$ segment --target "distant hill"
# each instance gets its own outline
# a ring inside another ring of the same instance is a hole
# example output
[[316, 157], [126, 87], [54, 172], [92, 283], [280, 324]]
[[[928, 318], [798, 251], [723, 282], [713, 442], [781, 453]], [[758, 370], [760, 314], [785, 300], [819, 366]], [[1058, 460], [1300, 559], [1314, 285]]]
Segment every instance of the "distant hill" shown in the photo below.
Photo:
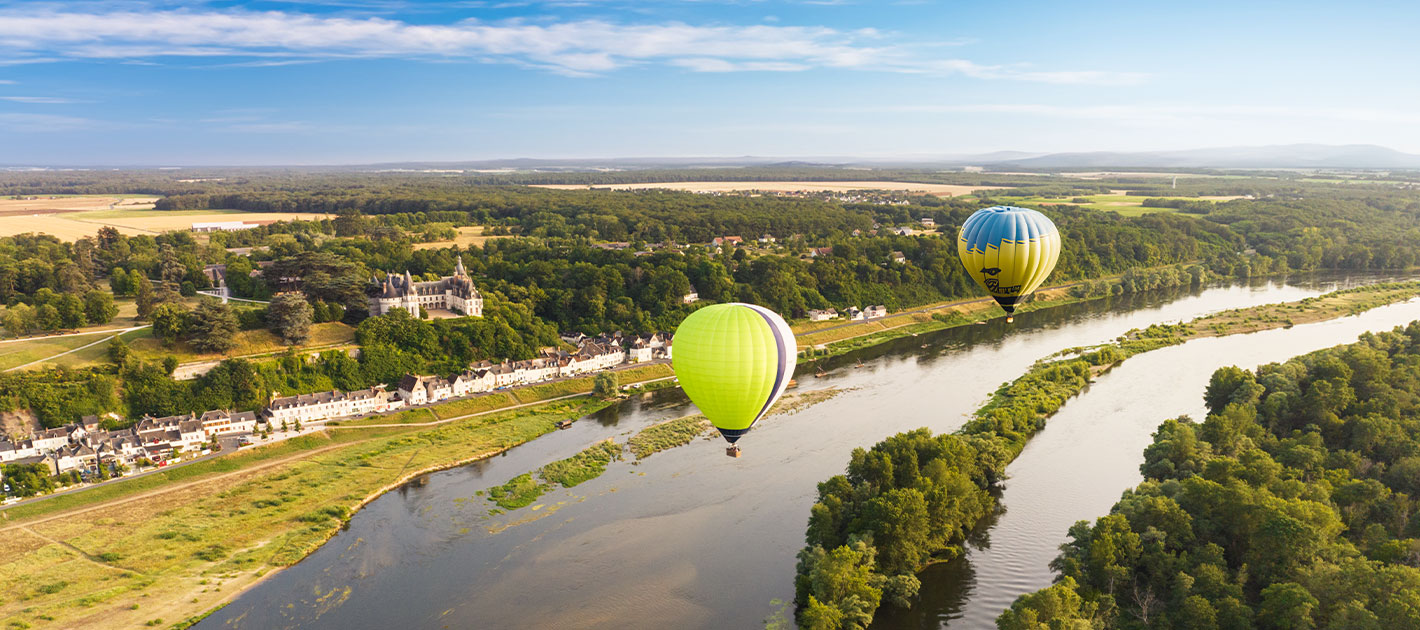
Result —
[[1149, 168], [1188, 168], [1197, 167], [1232, 168], [1420, 168], [1420, 155], [1404, 153], [1376, 145], [1339, 145], [1295, 144], [1253, 147], [1235, 147], [1153, 152], [1109, 152], [1057, 153], [1019, 159], [995, 160], [982, 159], [981, 164], [1027, 168], [1085, 168], [1090, 167]]
[[985, 166], [998, 170], [1021, 169], [1140, 168], [1334, 168], [1399, 169], [1420, 168], [1420, 155], [1404, 153], [1376, 145], [1342, 145], [1294, 144], [1250, 147], [1231, 147], [1149, 152], [1076, 152], [1052, 153], [1001, 151], [979, 154], [920, 154], [889, 158], [867, 158], [848, 156], [639, 157], [552, 159], [520, 158], [449, 162], [406, 162], [337, 167], [363, 170], [488, 170], [574, 172], [653, 169], [769, 167], [782, 168], [919, 168]]

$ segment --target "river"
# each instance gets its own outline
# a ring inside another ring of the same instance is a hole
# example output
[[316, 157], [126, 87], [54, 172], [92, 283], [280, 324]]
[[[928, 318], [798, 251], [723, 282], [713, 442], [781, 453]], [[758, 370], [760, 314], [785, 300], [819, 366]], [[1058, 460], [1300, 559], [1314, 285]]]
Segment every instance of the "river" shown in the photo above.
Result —
[[[491, 504], [478, 493], [610, 436], [623, 440], [645, 426], [693, 411], [677, 389], [635, 397], [494, 458], [422, 477], [374, 501], [352, 517], [347, 528], [306, 559], [263, 582], [199, 624], [196, 628], [759, 628], [792, 597], [795, 560], [818, 482], [842, 472], [853, 448], [869, 446], [894, 433], [925, 426], [938, 433], [957, 429], [997, 386], [1020, 375], [1036, 360], [1061, 349], [1111, 340], [1132, 328], [1187, 320], [1220, 309], [1295, 300], [1379, 277], [1310, 277], [1105, 299], [1018, 315], [1013, 326], [998, 321], [909, 337], [828, 360], [822, 379], [802, 365], [798, 375], [801, 390], [840, 387], [842, 395], [799, 412], [767, 418], [743, 441], [744, 457], [726, 458], [719, 438], [700, 440], [639, 462], [614, 462], [603, 476], [570, 489], [551, 491], [533, 506], [490, 517]], [[932, 567], [923, 576], [923, 600], [910, 611], [884, 610], [874, 628], [992, 628], [994, 617], [1018, 595], [1050, 584], [1048, 564], [1071, 522], [1104, 515], [1123, 490], [1138, 483], [1142, 449], [1161, 420], [1187, 413], [1202, 419], [1202, 390], [1214, 368], [1233, 364], [1249, 367], [1354, 340], [1358, 334], [1420, 319], [1419, 300], [1339, 320], [1247, 335], [1195, 341], [1131, 358], [1066, 405], [1009, 468], [1001, 515], [975, 535], [965, 560]]]

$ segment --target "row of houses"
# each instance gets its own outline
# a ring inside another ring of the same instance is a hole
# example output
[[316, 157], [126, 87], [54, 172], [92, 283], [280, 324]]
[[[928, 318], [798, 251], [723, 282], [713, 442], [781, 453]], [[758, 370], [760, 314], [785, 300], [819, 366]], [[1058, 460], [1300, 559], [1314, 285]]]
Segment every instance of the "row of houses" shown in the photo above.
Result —
[[627, 345], [619, 334], [590, 337], [578, 334], [563, 337], [578, 348], [571, 352], [555, 348], [544, 349], [537, 357], [525, 360], [479, 361], [461, 373], [449, 376], [406, 374], [393, 392], [386, 392], [380, 387], [352, 392], [332, 391], [273, 399], [264, 414], [272, 427], [315, 424], [334, 419], [393, 411], [403, 407], [428, 404], [514, 386], [530, 384], [558, 378], [574, 377], [612, 368], [625, 363], [637, 363], [671, 359], [671, 335], [661, 334], [634, 337]]
[[103, 430], [98, 416], [85, 416], [80, 422], [42, 431], [25, 440], [0, 440], [0, 464], [45, 464], [56, 475], [73, 471], [94, 471], [111, 464], [133, 465], [142, 460], [160, 462], [172, 459], [177, 453], [198, 451], [218, 437], [234, 434], [249, 434], [256, 430], [259, 418], [255, 412], [233, 412], [229, 410], [212, 410], [200, 415], [192, 414], [155, 418], [146, 416], [131, 427], [115, 430]]
[[815, 308], [807, 311], [809, 320], [815, 322], [833, 320], [845, 315], [849, 321], [860, 321], [884, 317], [888, 314], [884, 305], [873, 305], [860, 310], [856, 307], [850, 307], [841, 315], [837, 310], [832, 308], [820, 310]]

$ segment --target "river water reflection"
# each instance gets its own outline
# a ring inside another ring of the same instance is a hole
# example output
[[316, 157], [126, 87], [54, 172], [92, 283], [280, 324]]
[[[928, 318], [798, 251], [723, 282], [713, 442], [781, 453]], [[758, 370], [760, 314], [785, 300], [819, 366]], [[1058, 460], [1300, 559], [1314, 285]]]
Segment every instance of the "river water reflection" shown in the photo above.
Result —
[[[796, 413], [767, 418], [743, 442], [744, 458], [725, 458], [719, 440], [701, 440], [636, 463], [613, 463], [602, 477], [570, 489], [552, 491], [533, 507], [489, 517], [490, 502], [474, 494], [611, 436], [621, 441], [642, 427], [694, 411], [676, 389], [636, 397], [492, 459], [423, 477], [374, 501], [352, 518], [349, 527], [305, 560], [264, 582], [199, 624], [197, 628], [758, 628], [792, 596], [794, 565], [818, 482], [842, 471], [853, 448], [870, 446], [893, 433], [925, 426], [936, 432], [956, 430], [998, 385], [1023, 373], [1035, 360], [1065, 348], [1107, 341], [1134, 327], [1185, 320], [1222, 309], [1293, 300], [1380, 277], [1302, 277], [1103, 300], [1020, 315], [1010, 327], [999, 321], [910, 337], [827, 361], [823, 379], [800, 367], [800, 389], [842, 388], [838, 397]], [[1132, 358], [1069, 403], [1011, 466], [998, 522], [982, 531], [965, 560], [935, 567], [924, 575], [923, 601], [912, 610], [880, 615], [879, 628], [992, 628], [994, 617], [1019, 594], [1050, 584], [1048, 564], [1071, 522], [1105, 514], [1122, 490], [1137, 483], [1142, 449], [1158, 422], [1185, 413], [1201, 416], [1203, 385], [1216, 366], [1250, 366], [1353, 340], [1361, 331], [1385, 329], [1420, 317], [1420, 303], [1410, 303], [1336, 321], [1223, 339], [1200, 340]]]

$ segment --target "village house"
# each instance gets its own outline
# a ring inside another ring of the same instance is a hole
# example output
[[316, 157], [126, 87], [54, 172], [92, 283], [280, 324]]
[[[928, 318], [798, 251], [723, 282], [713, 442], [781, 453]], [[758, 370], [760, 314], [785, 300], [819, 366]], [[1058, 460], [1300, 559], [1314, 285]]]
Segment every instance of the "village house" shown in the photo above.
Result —
[[846, 312], [848, 320], [853, 321], [861, 321], [866, 319], [865, 313], [856, 307], [849, 307]]
[[638, 337], [630, 346], [627, 350], [627, 361], [631, 363], [641, 363], [652, 361], [653, 350], [650, 345]]
[[460, 397], [475, 393], [490, 391], [495, 388], [496, 377], [492, 372], [486, 369], [478, 370], [470, 369], [454, 377], [451, 381], [453, 396]]
[[202, 422], [191, 414], [154, 418], [146, 416], [133, 427], [139, 438], [145, 444], [167, 444], [171, 448], [189, 451], [198, 449], [208, 439], [202, 428]]
[[690, 304], [699, 301], [700, 299], [699, 295], [696, 289], [693, 286], [690, 291], [682, 297], [682, 302], [685, 304]]
[[811, 322], [827, 321], [828, 320], [836, 319], [839, 315], [836, 309], [830, 308], [825, 310], [811, 309], [807, 311], [808, 317]]
[[257, 414], [251, 411], [234, 413], [229, 410], [211, 410], [199, 416], [204, 434], [209, 438], [218, 436], [234, 434], [249, 434], [255, 431], [257, 423]]
[[776, 242], [775, 238], [772, 234], [765, 233], [758, 239], [759, 243], [764, 244], [770, 244]]
[[670, 358], [671, 335], [666, 333], [654, 333], [646, 336], [638, 336], [632, 340], [626, 353], [626, 361], [630, 363], [643, 363], [662, 358]]
[[713, 247], [732, 246], [737, 246], [743, 243], [742, 237], [738, 236], [715, 237], [711, 243]]
[[34, 446], [32, 440], [23, 440], [18, 442], [0, 441], [0, 463], [15, 463], [19, 461], [41, 455], [42, 451]]
[[467, 316], [482, 317], [484, 300], [467, 274], [460, 255], [457, 261], [454, 275], [445, 277], [435, 281], [414, 281], [407, 270], [403, 276], [388, 274], [382, 282], [371, 278], [379, 287], [379, 293], [369, 298], [369, 311], [371, 316], [383, 315], [395, 309], [404, 309], [416, 318], [420, 316], [420, 310], [445, 309], [459, 312]]
[[934, 219], [930, 217], [924, 217], [919, 220], [922, 227], [927, 228], [935, 228], [936, 224]]
[[906, 258], [902, 251], [893, 251], [891, 254], [892, 261], [896, 263], [902, 264], [906, 262]]
[[62, 427], [58, 428], [49, 429], [39, 432], [32, 436], [31, 440], [35, 448], [41, 451], [56, 449], [69, 443], [71, 430]]
[[864, 317], [867, 319], [872, 319], [884, 317], [888, 314], [884, 305], [874, 305], [866, 308], [863, 312]]
[[833, 251], [832, 245], [827, 247], [811, 248], [809, 254], [811, 258], [825, 257], [831, 255]]
[[427, 404], [444, 400], [453, 395], [453, 384], [442, 377], [434, 376], [420, 376], [407, 373], [398, 384], [397, 391], [400, 398], [405, 404], [410, 406]]

